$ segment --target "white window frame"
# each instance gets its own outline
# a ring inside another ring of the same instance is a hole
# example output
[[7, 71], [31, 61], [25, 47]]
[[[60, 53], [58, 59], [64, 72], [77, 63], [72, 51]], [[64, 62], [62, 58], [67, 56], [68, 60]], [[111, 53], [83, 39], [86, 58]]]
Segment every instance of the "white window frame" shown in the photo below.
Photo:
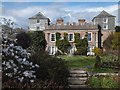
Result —
[[[103, 26], [103, 30], [108, 30], [108, 25], [104, 25]], [[104, 26], [106, 26], [106, 28], [104, 28]]]
[[[68, 40], [69, 42], [74, 42], [74, 33], [68, 33]], [[72, 41], [69, 40], [69, 35], [72, 34], [73, 36], [73, 37]]]
[[[56, 33], [50, 33], [50, 41], [53, 42], [55, 42], [56, 41], [56, 37]], [[52, 40], [52, 34], [54, 34], [55, 36], [55, 40], [53, 41]]]
[[[87, 32], [91, 34], [91, 40], [87, 42], [92, 42], [92, 32]], [[87, 36], [87, 38], [88, 38], [88, 37]]]
[[103, 23], [108, 23], [108, 18], [103, 18]]

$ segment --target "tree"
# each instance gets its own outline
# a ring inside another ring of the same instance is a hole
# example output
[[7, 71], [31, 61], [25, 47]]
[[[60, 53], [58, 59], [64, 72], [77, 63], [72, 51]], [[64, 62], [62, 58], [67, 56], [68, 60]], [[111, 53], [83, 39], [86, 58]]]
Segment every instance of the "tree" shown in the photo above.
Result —
[[31, 47], [33, 50], [34, 51], [38, 51], [39, 48], [39, 51], [45, 51], [45, 50], [47, 43], [45, 39], [45, 36], [43, 31], [35, 31], [33, 32], [29, 32], [27, 33], [31, 39]]
[[113, 48], [110, 46], [112, 45], [112, 41], [114, 37], [114, 34], [112, 32], [103, 43], [103, 49], [104, 47], [107, 51]]
[[115, 32], [114, 35], [114, 39], [112, 41], [112, 49], [116, 52], [114, 53], [118, 58], [119, 61], [120, 57], [119, 59], [120, 55], [120, 32]]
[[33, 64], [35, 63], [29, 61], [29, 60], [31, 53], [27, 52], [27, 50], [22, 48], [21, 46], [17, 44], [17, 42], [13, 39], [10, 38], [6, 35], [8, 35], [6, 31], [5, 32], [3, 28], [2, 35], [3, 40], [2, 43], [2, 72], [3, 76], [2, 74], [3, 78], [2, 76], [3, 82], [3, 86], [5, 81], [6, 83], [10, 78], [13, 81], [17, 81], [22, 83], [23, 82], [27, 83], [31, 82], [35, 82], [34, 81], [36, 78], [35, 71], [33, 71], [37, 68], [38, 68], [40, 67], [36, 64]]
[[120, 32], [120, 26], [116, 26], [115, 29], [116, 32]]
[[17, 41], [18, 44], [24, 48], [28, 48], [30, 46], [31, 40], [29, 36], [24, 32], [20, 32], [22, 33], [19, 33], [16, 35]]

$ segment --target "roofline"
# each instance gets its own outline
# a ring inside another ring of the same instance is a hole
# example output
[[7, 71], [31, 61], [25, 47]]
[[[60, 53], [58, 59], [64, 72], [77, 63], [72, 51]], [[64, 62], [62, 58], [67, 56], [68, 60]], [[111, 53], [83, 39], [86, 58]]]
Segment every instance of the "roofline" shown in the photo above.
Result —
[[[102, 18], [104, 17], [100, 17], [94, 16], [96, 17], [93, 17], [92, 21], [96, 18]], [[113, 16], [103, 16], [106, 17], [117, 17], [115, 16], [111, 15]]]

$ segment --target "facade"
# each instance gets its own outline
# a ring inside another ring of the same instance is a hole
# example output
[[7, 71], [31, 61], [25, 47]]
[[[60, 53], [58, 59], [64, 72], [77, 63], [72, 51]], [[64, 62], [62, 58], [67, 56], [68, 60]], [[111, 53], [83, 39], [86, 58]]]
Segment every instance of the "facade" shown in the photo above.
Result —
[[29, 18], [29, 30], [32, 31], [40, 31], [44, 30], [46, 25], [49, 25], [50, 20], [48, 20], [50, 19], [46, 17], [40, 12], [35, 15]]
[[[29, 19], [29, 27], [30, 31], [37, 31], [35, 30], [42, 31], [40, 30], [44, 31], [45, 35], [45, 38], [47, 42], [47, 46], [46, 49], [49, 53], [50, 55], [54, 55], [58, 50], [56, 46], [56, 33], [61, 33], [61, 35], [62, 37], [64, 33], [67, 33], [68, 35], [68, 40], [70, 43], [72, 47], [69, 50], [69, 54], [75, 54], [73, 53], [77, 50], [76, 49], [74, 41], [74, 34], [76, 33], [80, 33], [80, 37], [81, 39], [85, 38], [86, 33], [87, 33], [88, 43], [88, 55], [93, 55], [95, 54], [91, 51], [96, 47], [102, 47], [102, 44], [104, 40], [108, 37], [111, 32], [114, 32], [115, 22], [115, 16], [111, 15], [108, 13], [104, 11], [103, 10], [100, 14], [94, 17], [91, 23], [86, 22], [86, 20], [84, 19], [78, 19], [78, 21], [76, 22], [72, 22], [64, 23], [64, 20], [61, 18], [56, 20], [56, 23], [51, 25], [49, 24], [50, 20], [43, 15], [42, 13], [38, 13], [38, 14], [30, 18]], [[40, 27], [42, 28], [37, 28]]]

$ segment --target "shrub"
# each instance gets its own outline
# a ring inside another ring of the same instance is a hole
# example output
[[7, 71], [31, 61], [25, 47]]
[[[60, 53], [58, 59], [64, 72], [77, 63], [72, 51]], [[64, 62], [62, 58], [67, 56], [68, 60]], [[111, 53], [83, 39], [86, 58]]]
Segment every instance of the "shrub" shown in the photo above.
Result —
[[116, 81], [111, 78], [113, 77], [104, 77], [102, 80], [101, 87], [104, 88], [118, 88], [118, 85]]
[[118, 88], [118, 85], [116, 81], [112, 79], [114, 78], [111, 77], [93, 77], [89, 79], [89, 83], [90, 87], [95, 88]]
[[90, 87], [95, 88], [101, 88], [101, 82], [102, 80], [101, 79], [96, 77], [93, 77], [89, 79], [89, 83]]
[[93, 50], [95, 54], [101, 56], [102, 54], [102, 49], [98, 48], [94, 48], [94, 50]]
[[50, 80], [58, 84], [59, 85], [66, 86], [68, 85], [67, 78], [69, 74], [66, 62], [60, 58], [55, 57], [53, 56], [49, 56], [46, 52], [42, 52], [38, 51], [38, 52], [35, 53], [37, 54], [32, 55], [31, 60], [35, 63], [36, 63], [41, 67], [37, 69], [36, 70], [37, 73], [36, 74], [37, 77], [35, 77], [41, 80]]

